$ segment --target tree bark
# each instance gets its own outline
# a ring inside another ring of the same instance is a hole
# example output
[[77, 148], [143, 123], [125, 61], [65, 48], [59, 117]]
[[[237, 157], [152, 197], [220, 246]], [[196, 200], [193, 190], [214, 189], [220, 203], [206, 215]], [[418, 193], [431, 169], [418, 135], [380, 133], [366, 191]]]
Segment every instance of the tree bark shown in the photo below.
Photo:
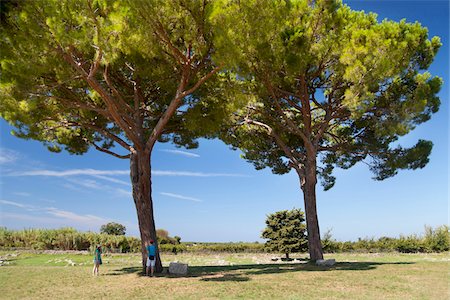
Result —
[[151, 194], [151, 153], [148, 151], [137, 151], [132, 148], [130, 160], [130, 173], [132, 185], [132, 193], [136, 208], [141, 240], [142, 263], [144, 275], [145, 274], [147, 255], [146, 246], [150, 240], [154, 240], [156, 247], [156, 259], [155, 272], [159, 273], [163, 270], [159, 252], [153, 210], [153, 206]]
[[307, 227], [308, 245], [308, 249], [311, 260], [315, 261], [319, 259], [323, 259], [323, 251], [321, 243], [319, 226], [317, 214], [316, 201], [316, 185], [317, 181], [316, 166], [316, 156], [314, 155], [308, 157], [304, 167], [304, 171], [303, 176], [300, 175], [301, 188], [303, 192]]

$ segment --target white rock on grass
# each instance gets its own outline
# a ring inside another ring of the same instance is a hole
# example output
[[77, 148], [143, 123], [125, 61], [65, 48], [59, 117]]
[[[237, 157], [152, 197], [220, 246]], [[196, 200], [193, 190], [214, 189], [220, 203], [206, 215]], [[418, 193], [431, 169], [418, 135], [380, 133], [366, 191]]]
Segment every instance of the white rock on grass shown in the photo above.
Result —
[[69, 259], [65, 259], [65, 262], [67, 262], [67, 264], [71, 266], [75, 266], [76, 265], [74, 261], [73, 263], [73, 261]]
[[336, 262], [335, 259], [329, 259], [325, 260], [321, 259], [323, 260], [316, 260], [316, 265], [319, 266], [331, 266], [335, 265]]
[[188, 271], [188, 264], [185, 264], [177, 262], [171, 262], [169, 265], [169, 272], [170, 274], [181, 275], [186, 275]]

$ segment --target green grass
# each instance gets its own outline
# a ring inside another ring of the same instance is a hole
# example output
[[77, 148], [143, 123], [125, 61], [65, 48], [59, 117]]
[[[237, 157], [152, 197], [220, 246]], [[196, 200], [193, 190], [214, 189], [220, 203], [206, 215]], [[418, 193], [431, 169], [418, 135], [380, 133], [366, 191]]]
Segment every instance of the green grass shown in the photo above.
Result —
[[270, 254], [239, 253], [235, 254], [183, 254], [175, 255], [163, 254], [162, 258], [166, 267], [171, 260], [189, 263], [189, 275], [179, 277], [162, 274], [152, 278], [141, 276], [140, 256], [135, 254], [111, 255], [103, 255], [103, 264], [100, 268], [101, 276], [92, 277], [92, 255], [74, 254], [68, 253], [54, 254], [0, 251], [0, 255], [8, 264], [0, 267], [0, 299], [78, 299], [97, 298], [120, 299], [140, 298], [151, 299], [260, 299], [264, 298], [279, 299], [449, 299], [449, 276], [450, 258], [448, 253], [438, 254], [329, 254], [325, 258], [335, 258], [338, 262], [336, 266], [329, 268], [320, 267], [300, 261], [288, 262], [272, 262]]

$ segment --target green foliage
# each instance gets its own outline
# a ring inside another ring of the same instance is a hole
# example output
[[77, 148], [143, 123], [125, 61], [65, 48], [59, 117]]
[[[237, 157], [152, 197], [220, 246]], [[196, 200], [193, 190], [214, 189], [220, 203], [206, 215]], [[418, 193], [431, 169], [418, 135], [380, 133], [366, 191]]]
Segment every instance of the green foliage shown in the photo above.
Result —
[[[17, 129], [13, 134], [19, 137], [41, 141], [52, 151], [58, 152], [63, 149], [74, 154], [83, 154], [92, 146], [110, 154], [118, 144], [130, 151], [127, 145], [144, 144], [150, 139], [152, 132], [174, 99], [186, 91], [190, 91], [177, 104], [169, 120], [163, 122], [165, 130], [157, 134], [159, 142], [172, 142], [179, 146], [196, 147], [196, 135], [186, 127], [195, 122], [187, 119], [202, 115], [191, 111], [205, 93], [213, 100], [214, 89], [212, 85], [203, 87], [198, 82], [207, 75], [214, 75], [213, 69], [217, 66], [212, 62], [213, 40], [218, 34], [210, 24], [211, 4], [207, 1], [165, 1], [157, 0], [143, 1], [89, 0], [85, 1], [59, 0], [51, 0], [40, 2], [34, 1], [2, 2], [2, 26], [0, 44], [1, 59], [0, 100], [0, 115]], [[221, 104], [216, 100], [215, 107], [220, 108]], [[208, 105], [205, 97], [201, 105]], [[212, 76], [207, 80], [212, 81], [216, 77]]]
[[429, 226], [425, 226], [425, 238], [424, 242], [426, 246], [427, 251], [432, 252], [442, 252], [450, 250], [450, 237], [449, 226], [445, 225], [440, 226], [435, 229]]
[[174, 237], [170, 237], [168, 231], [164, 229], [157, 229], [156, 231], [158, 243], [160, 246], [165, 244], [174, 245], [180, 244], [180, 242], [181, 238], [176, 236]]
[[[101, 234], [90, 232], [79, 232], [72, 228], [9, 230], [4, 227], [0, 227], [0, 248], [7, 249], [16, 248], [42, 250], [94, 250], [97, 244], [101, 244], [105, 252], [136, 253], [141, 252], [141, 243], [139, 239], [132, 237]], [[328, 253], [355, 252], [365, 253], [370, 252], [402, 252], [406, 253], [425, 252], [444, 252], [450, 249], [450, 236], [448, 226], [444, 225], [434, 229], [428, 226], [425, 227], [425, 233], [423, 237], [416, 235], [402, 236], [398, 238], [382, 237], [378, 239], [359, 239], [354, 242], [349, 241], [341, 242], [332, 238], [331, 231], [325, 233], [322, 240], [324, 251]], [[199, 243], [185, 242], [183, 243], [166, 243], [158, 245], [161, 252], [177, 254], [182, 253], [261, 253], [266, 251], [265, 244], [240, 242], [236, 243]]]
[[424, 252], [425, 248], [425, 246], [422, 240], [418, 237], [414, 235], [409, 235], [411, 236], [401, 236], [396, 242], [396, 250], [403, 253], [411, 253]]
[[340, 251], [339, 246], [337, 242], [333, 239], [332, 238], [331, 229], [325, 232], [321, 240], [322, 244], [323, 251], [327, 253], [335, 253]]
[[450, 233], [447, 225], [443, 225], [434, 229], [429, 226], [425, 226], [425, 232], [424, 236], [413, 235], [405, 236], [400, 236], [399, 238], [383, 237], [378, 239], [368, 238], [363, 239], [361, 238], [354, 242], [342, 242], [334, 240], [331, 235], [331, 231], [327, 231], [324, 235], [322, 241], [324, 251], [329, 253], [348, 252], [393, 252], [395, 251], [405, 253], [430, 252], [444, 252], [449, 250], [450, 246]]
[[264, 244], [256, 243], [250, 243], [238, 242], [236, 243], [182, 243], [186, 246], [185, 251], [189, 252], [198, 253], [207, 253], [211, 252], [228, 253], [241, 253], [245, 252], [254, 253], [260, 253], [264, 252]]
[[277, 212], [267, 216], [266, 227], [262, 233], [261, 237], [268, 240], [265, 244], [265, 248], [267, 251], [284, 253], [288, 259], [289, 253], [300, 252], [307, 250], [306, 228], [304, 214], [300, 209], [294, 209], [289, 211], [287, 210]]
[[[93, 251], [98, 244], [102, 245], [103, 249], [107, 252], [115, 252], [126, 253], [130, 252], [137, 253], [141, 251], [141, 243], [140, 239], [119, 235], [100, 234], [92, 232], [79, 232], [72, 228], [50, 229], [39, 229], [9, 230], [4, 227], [0, 227], [0, 248], [18, 248], [42, 250], [88, 250]], [[161, 252], [179, 253], [186, 252], [227, 252], [231, 253], [248, 252], [263, 252], [263, 245], [258, 243], [179, 243], [181, 238], [171, 238], [166, 230], [162, 229], [156, 232], [164, 234], [158, 237], [158, 247]]]
[[118, 223], [112, 222], [106, 224], [101, 226], [100, 230], [100, 234], [101, 233], [112, 235], [125, 235], [126, 229], [126, 227]]
[[169, 252], [175, 254], [181, 253], [186, 251], [187, 248], [186, 245], [178, 244], [170, 244], [166, 243], [164, 244], [160, 244], [159, 246], [159, 250], [162, 252]]
[[398, 170], [423, 168], [427, 163], [433, 144], [429, 141], [421, 140], [410, 148], [398, 147], [396, 140], [427, 120], [439, 109], [440, 101], [437, 95], [443, 82], [426, 71], [441, 45], [439, 37], [428, 37], [428, 31], [418, 23], [398, 22], [386, 20], [378, 21], [376, 14], [352, 10], [339, 0], [293, 1], [252, 0], [248, 1], [225, 0], [216, 2], [213, 18], [217, 26], [225, 24], [223, 38], [217, 42], [218, 52], [228, 50], [227, 62], [248, 88], [241, 88], [242, 97], [247, 97], [247, 108], [236, 110], [220, 137], [227, 143], [243, 151], [245, 159], [254, 164], [256, 170], [268, 167], [276, 174], [284, 174], [294, 168], [300, 173], [309, 160], [318, 158], [322, 163], [315, 168], [326, 191], [334, 185], [335, 178], [332, 174], [335, 167], [346, 169], [363, 160], [369, 164], [377, 180], [382, 180], [397, 174]]
[[4, 228], [0, 228], [0, 248], [21, 248], [41, 250], [94, 250], [99, 243], [106, 251], [119, 252], [141, 252], [141, 244], [139, 239], [132, 237], [128, 237], [121, 235], [116, 235], [100, 234], [92, 232], [79, 232], [72, 228], [50, 229], [27, 229], [15, 231]]
[[[139, 179], [148, 187], [136, 188], [137, 181], [133, 181], [133, 194], [139, 218], [143, 217], [155, 220], [153, 214], [143, 202], [151, 201], [151, 195], [145, 192], [150, 184], [150, 168], [148, 163], [134, 163], [139, 158], [149, 159], [155, 142], [171, 142], [180, 147], [194, 148], [198, 146], [197, 138], [212, 131], [209, 127], [219, 127], [218, 119], [235, 109], [218, 100], [228, 77], [216, 75], [222, 66], [213, 62], [215, 32], [210, 22], [211, 5], [209, 1], [119, 0], [77, 0], [19, 1], [9, 0], [1, 4], [0, 57], [0, 116], [15, 128], [13, 134], [18, 137], [40, 141], [55, 153], [65, 150], [72, 154], [84, 154], [92, 147], [98, 150], [122, 159], [134, 158], [133, 166], [144, 170], [132, 178]], [[209, 98], [217, 111], [212, 118], [215, 123], [203, 123], [203, 129], [196, 131], [193, 125], [199, 122], [190, 118], [205, 118], [205, 112], [194, 108], [201, 98], [203, 107], [208, 106]], [[142, 236], [155, 236], [154, 229], [149, 226], [150, 222], [139, 222]], [[213, 84], [203, 85], [215, 80], [223, 87], [215, 89]], [[160, 243], [173, 241], [163, 238]], [[162, 268], [158, 261], [157, 269]]]

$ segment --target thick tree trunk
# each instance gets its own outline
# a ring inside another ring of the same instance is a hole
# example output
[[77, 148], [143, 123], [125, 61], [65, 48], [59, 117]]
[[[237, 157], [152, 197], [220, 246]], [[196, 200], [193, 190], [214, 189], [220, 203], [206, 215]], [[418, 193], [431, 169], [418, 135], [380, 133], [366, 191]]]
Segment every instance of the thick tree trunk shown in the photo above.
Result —
[[150, 152], [142, 151], [132, 151], [130, 159], [130, 173], [132, 185], [132, 193], [136, 208], [140, 233], [141, 241], [142, 260], [143, 272], [145, 273], [147, 254], [146, 249], [146, 245], [151, 239], [154, 240], [157, 248], [156, 259], [155, 272], [159, 273], [163, 270], [158, 247], [153, 211], [153, 206], [151, 194], [151, 159]]
[[317, 181], [316, 166], [316, 158], [314, 154], [313, 158], [309, 157], [305, 165], [304, 172], [303, 176], [300, 177], [301, 187], [303, 191], [304, 199], [305, 210], [307, 230], [308, 240], [308, 247], [310, 259], [314, 261], [319, 259], [323, 259], [323, 252], [321, 243], [319, 226], [317, 214], [316, 201], [316, 185]]

